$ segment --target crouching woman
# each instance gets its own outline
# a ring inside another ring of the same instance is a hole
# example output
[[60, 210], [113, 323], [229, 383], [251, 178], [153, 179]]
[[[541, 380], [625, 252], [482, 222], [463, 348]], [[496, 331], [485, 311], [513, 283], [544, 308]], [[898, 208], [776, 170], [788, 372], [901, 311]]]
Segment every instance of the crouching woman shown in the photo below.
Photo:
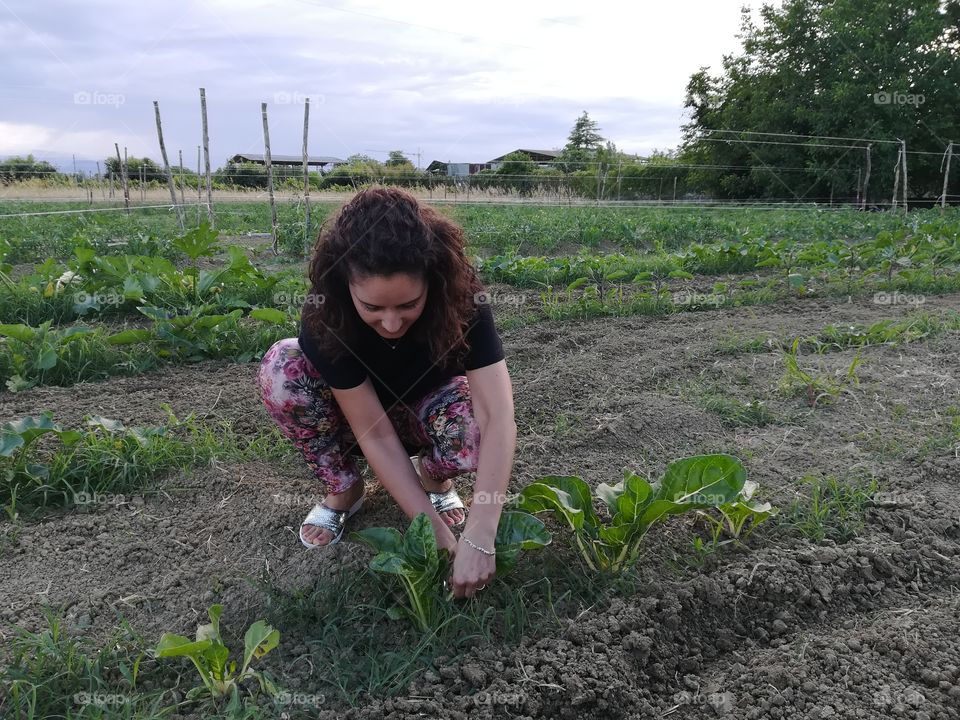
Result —
[[[512, 389], [502, 347], [482, 285], [465, 253], [462, 228], [398, 188], [373, 188], [358, 193], [323, 227], [314, 249], [309, 271], [312, 289], [303, 306], [299, 338], [280, 339], [264, 356], [257, 377], [260, 394], [271, 416], [295, 445], [325, 491], [325, 499], [310, 511], [300, 528], [300, 540], [310, 549], [339, 542], [346, 522], [364, 503], [364, 486], [356, 460], [360, 455], [409, 519], [423, 512], [430, 517], [439, 545], [453, 555], [451, 582], [456, 597], [469, 597], [489, 583], [495, 574], [495, 536], [514, 459], [516, 435]], [[453, 484], [453, 477], [476, 472], [469, 516]], [[464, 526], [458, 540], [450, 529]]]

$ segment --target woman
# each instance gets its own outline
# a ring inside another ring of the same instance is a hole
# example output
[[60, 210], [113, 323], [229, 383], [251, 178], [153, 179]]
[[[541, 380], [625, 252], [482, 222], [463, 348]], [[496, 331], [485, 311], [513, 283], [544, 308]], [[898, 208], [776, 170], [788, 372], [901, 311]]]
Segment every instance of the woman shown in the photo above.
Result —
[[[308, 514], [300, 528], [300, 540], [309, 548], [335, 544], [342, 537], [345, 521], [363, 505], [364, 486], [354, 457], [361, 455], [409, 519], [425, 512], [431, 519], [439, 545], [453, 555], [451, 583], [456, 597], [470, 597], [492, 579], [495, 571], [494, 540], [513, 463], [516, 435], [512, 390], [502, 348], [482, 286], [464, 251], [463, 230], [434, 209], [420, 205], [412, 195], [395, 188], [372, 188], [359, 193], [321, 230], [309, 269], [312, 288], [302, 309], [300, 337], [280, 340], [265, 354], [257, 377], [264, 404], [285, 435], [292, 440], [326, 490], [325, 500]], [[453, 486], [452, 478], [469, 471], [477, 474], [469, 517]], [[450, 530], [467, 522], [458, 541]]]

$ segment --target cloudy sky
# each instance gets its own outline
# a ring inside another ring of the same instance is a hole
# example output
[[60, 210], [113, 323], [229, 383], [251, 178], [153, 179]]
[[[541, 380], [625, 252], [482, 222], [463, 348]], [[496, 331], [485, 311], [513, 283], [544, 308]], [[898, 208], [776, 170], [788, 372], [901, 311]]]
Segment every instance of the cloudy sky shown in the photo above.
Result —
[[519, 147], [560, 148], [582, 109], [599, 122], [603, 135], [625, 151], [641, 153], [674, 147], [680, 141], [685, 83], [704, 64], [717, 71], [723, 54], [737, 51], [741, 0], [675, 0], [671, 2], [496, 0], [472, 3], [426, 0], [398, 3], [385, 0], [219, 0], [156, 3], [107, 0], [0, 0], [0, 156], [33, 153], [69, 167], [71, 153], [81, 160], [100, 160], [112, 154], [114, 141], [134, 155], [159, 158], [152, 101], [159, 100], [167, 148], [173, 159], [182, 148], [187, 166], [195, 166], [200, 134], [199, 87], [206, 87], [213, 167], [237, 152], [264, 152], [260, 103], [268, 102], [272, 152], [300, 155], [304, 97], [311, 97], [310, 154], [340, 156], [363, 152], [384, 161], [389, 150], [401, 149], [425, 167], [432, 159], [479, 163]]

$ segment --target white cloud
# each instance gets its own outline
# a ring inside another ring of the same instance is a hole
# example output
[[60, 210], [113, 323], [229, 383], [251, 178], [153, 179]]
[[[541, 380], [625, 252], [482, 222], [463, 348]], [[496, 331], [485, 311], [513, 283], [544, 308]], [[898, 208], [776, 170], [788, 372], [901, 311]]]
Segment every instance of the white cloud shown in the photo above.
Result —
[[[737, 51], [741, 0], [685, 0], [660, 4], [594, 0], [588, 4], [566, 0], [489, 0], [483, 4], [428, 0], [399, 4], [385, 0], [209, 0], [203, 4], [176, 0], [163, 5], [95, 0], [78, 5], [62, 0], [6, 0], [0, 7], [0, 61], [6, 79], [0, 87], [0, 121], [11, 130], [0, 135], [0, 153], [22, 152], [29, 149], [76, 152], [100, 159], [112, 153], [114, 141], [128, 144], [134, 154], [157, 154], [152, 101], [160, 100], [167, 146], [193, 156], [199, 137], [198, 86], [207, 87], [212, 154], [215, 164], [238, 151], [263, 151], [259, 103], [270, 102], [271, 138], [275, 153], [298, 153], [303, 106], [276, 103], [281, 94], [322, 97], [311, 109], [311, 147], [317, 153], [346, 155], [369, 148], [423, 150], [425, 163], [435, 156], [458, 160], [487, 159], [519, 145], [561, 146], [577, 115], [586, 108], [618, 146], [637, 153], [678, 144], [686, 81], [704, 64], [717, 71], [723, 54]], [[124, 95], [124, 105], [78, 105], [72, 98], [78, 92]]]

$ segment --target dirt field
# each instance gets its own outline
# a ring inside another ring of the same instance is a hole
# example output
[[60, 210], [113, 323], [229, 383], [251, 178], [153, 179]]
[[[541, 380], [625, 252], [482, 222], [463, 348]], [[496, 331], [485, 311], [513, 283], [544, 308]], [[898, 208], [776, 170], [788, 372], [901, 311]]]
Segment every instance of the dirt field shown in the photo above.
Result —
[[[393, 699], [368, 698], [352, 709], [323, 683], [311, 654], [311, 630], [281, 628], [282, 640], [266, 665], [293, 693], [324, 693], [325, 704], [305, 717], [338, 718], [714, 718], [910, 718], [924, 720], [960, 717], [960, 458], [960, 443], [949, 413], [960, 406], [959, 333], [905, 345], [864, 348], [856, 386], [816, 409], [777, 391], [784, 367], [779, 353], [722, 353], [718, 349], [733, 338], [810, 334], [830, 323], [867, 323], [906, 316], [909, 305], [877, 305], [864, 298], [848, 303], [825, 300], [669, 316], [544, 323], [503, 333], [516, 401], [519, 436], [512, 491], [546, 474], [577, 474], [592, 484], [618, 481], [624, 467], [658, 476], [669, 461], [688, 455], [721, 451], [739, 456], [781, 515], [739, 547], [727, 546], [696, 564], [690, 541], [693, 520], [679, 518], [650, 533], [633, 591], [587, 607], [558, 606], [555, 624], [537, 628], [518, 643], [494, 639], [440, 660]], [[44, 603], [63, 608], [71, 625], [90, 637], [107, 639], [120, 613], [152, 643], [164, 630], [191, 635], [211, 601], [223, 602], [231, 629], [271, 613], [263, 582], [289, 597], [310, 592], [340, 565], [364, 565], [370, 553], [350, 542], [323, 552], [305, 552], [295, 530], [318, 491], [300, 462], [282, 463], [220, 464], [196, 474], [172, 477], [119, 504], [66, 513], [24, 526], [16, 542], [0, 556], [0, 633], [9, 634], [11, 622], [36, 629]], [[252, 386], [255, 365], [204, 364], [107, 382], [0, 395], [0, 422], [49, 408], [65, 427], [94, 412], [134, 425], [163, 422], [162, 402], [178, 413], [228, 419], [243, 433], [271, 423]], [[809, 474], [854, 481], [876, 479], [881, 492], [863, 511], [863, 526], [851, 540], [816, 542], [784, 521], [792, 501], [810, 496]], [[773, 421], [761, 426], [726, 424], [698, 400], [717, 388], [742, 402], [763, 401]], [[402, 515], [382, 489], [371, 486], [372, 497], [351, 527], [403, 523]], [[855, 350], [808, 357], [807, 366], [842, 374]], [[530, 555], [506, 582], [539, 581], [544, 564]], [[927, 298], [924, 309], [935, 314], [960, 309], [960, 295]], [[565, 553], [566, 534], [557, 532], [551, 553]], [[275, 494], [300, 495], [302, 504], [278, 503]], [[391, 633], [387, 624], [368, 633]]]

